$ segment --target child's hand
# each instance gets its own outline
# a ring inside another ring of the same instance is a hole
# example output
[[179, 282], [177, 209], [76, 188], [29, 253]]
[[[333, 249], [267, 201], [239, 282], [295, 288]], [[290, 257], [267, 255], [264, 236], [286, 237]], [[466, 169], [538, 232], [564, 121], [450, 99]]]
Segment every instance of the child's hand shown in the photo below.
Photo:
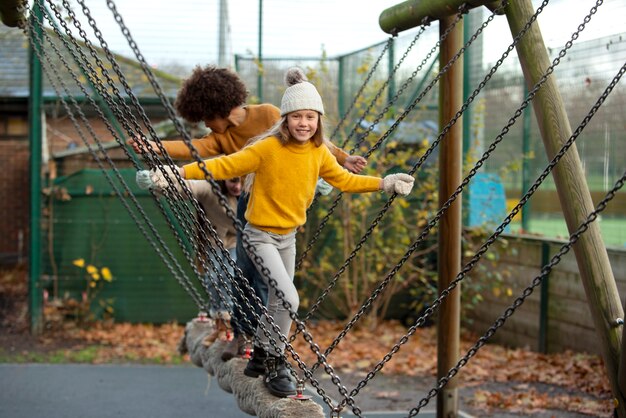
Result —
[[[161, 153], [154, 141], [146, 140], [142, 147], [140, 144], [140, 139], [137, 137], [127, 139], [126, 143], [132, 147], [135, 153], [142, 154], [151, 150], [160, 155]], [[148, 148], [146, 151], [146, 147]]]
[[346, 159], [343, 165], [346, 169], [354, 173], [360, 173], [367, 164], [367, 160], [362, 156], [358, 156], [350, 155]]
[[153, 189], [159, 191], [163, 190], [169, 187], [169, 185], [166, 176], [168, 176], [173, 185], [177, 183], [175, 172], [178, 172], [182, 178], [183, 174], [180, 168], [175, 166], [163, 166], [150, 170], [141, 170], [136, 173], [136, 182], [141, 189]]
[[387, 193], [391, 193], [395, 192], [399, 194], [404, 196], [408, 195], [411, 191], [413, 187], [414, 183], [414, 178], [407, 174], [403, 173], [394, 174], [388, 175], [383, 178], [383, 184], [382, 189]]

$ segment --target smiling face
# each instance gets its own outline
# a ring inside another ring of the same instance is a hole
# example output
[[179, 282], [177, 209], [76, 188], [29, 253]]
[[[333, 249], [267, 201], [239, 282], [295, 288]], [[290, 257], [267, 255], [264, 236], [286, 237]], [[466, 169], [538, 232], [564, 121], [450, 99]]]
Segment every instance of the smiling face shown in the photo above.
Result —
[[297, 141], [303, 143], [311, 139], [317, 131], [319, 122], [319, 112], [312, 110], [300, 110], [292, 112], [287, 115], [287, 124], [290, 135]]
[[225, 180], [225, 186], [227, 191], [231, 196], [238, 197], [241, 195], [242, 187], [243, 186], [240, 177], [236, 177], [231, 179]]

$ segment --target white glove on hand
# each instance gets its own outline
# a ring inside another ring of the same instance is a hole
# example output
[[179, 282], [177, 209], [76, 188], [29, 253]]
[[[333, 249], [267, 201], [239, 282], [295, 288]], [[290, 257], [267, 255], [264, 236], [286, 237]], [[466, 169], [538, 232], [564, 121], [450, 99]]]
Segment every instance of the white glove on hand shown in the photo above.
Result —
[[413, 187], [414, 183], [414, 178], [408, 174], [402, 173], [388, 175], [383, 178], [383, 190], [387, 193], [391, 193], [395, 192], [399, 194], [404, 196], [408, 195], [411, 191]]
[[326, 196], [331, 193], [333, 187], [329, 184], [323, 179], [319, 178], [316, 185], [316, 189], [315, 191], [316, 193], [320, 193], [321, 195]]
[[149, 189], [163, 190], [169, 187], [169, 184], [165, 176], [168, 176], [175, 185], [177, 181], [175, 175], [175, 171], [178, 171], [178, 167], [174, 166], [163, 166], [150, 170], [141, 170], [136, 173], [136, 181], [139, 187], [144, 190]]
[[153, 184], [152, 180], [150, 176], [150, 171], [148, 170], [139, 170], [136, 174], [136, 182], [139, 188], [143, 190], [146, 190], [153, 186]]

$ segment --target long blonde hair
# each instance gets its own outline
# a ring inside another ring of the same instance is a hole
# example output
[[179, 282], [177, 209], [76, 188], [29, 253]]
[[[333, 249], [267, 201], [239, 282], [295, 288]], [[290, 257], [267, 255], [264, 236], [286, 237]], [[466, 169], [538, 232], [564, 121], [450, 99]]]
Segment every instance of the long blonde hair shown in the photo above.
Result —
[[[270, 128], [267, 131], [248, 140], [244, 147], [244, 148], [250, 146], [259, 141], [272, 136], [277, 138], [282, 144], [286, 144], [290, 141], [294, 140], [289, 131], [287, 121], [287, 115], [284, 115]], [[318, 125], [317, 129], [311, 140], [318, 147], [328, 140], [324, 138], [322, 114], [319, 114]], [[252, 187], [256, 173], [249, 173], [245, 178], [243, 188], [244, 192], [249, 193]]]

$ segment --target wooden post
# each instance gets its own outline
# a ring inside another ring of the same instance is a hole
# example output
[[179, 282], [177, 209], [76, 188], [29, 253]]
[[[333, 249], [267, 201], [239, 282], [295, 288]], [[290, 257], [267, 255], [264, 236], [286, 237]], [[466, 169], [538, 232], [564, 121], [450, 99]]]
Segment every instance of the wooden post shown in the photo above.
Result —
[[[612, 390], [619, 403], [618, 412], [620, 418], [626, 418], [626, 407], [623, 394], [618, 390], [618, 370], [620, 349], [622, 337], [620, 330], [615, 323], [616, 318], [623, 318], [623, 311], [606, 249], [602, 239], [598, 223], [594, 221], [573, 248], [601, 346], [604, 363], [606, 367]], [[576, 147], [572, 146], [552, 172], [565, 220], [570, 233], [574, 232], [594, 208]], [[552, 159], [572, 133], [560, 93], [557, 87], [554, 77], [550, 76], [541, 88], [533, 101], [534, 110], [547, 154], [548, 159]], [[535, 22], [516, 47], [529, 91], [537, 83], [551, 63], [549, 59], [539, 26]], [[518, 0], [507, 3], [506, 14], [512, 35], [516, 36], [534, 13], [531, 0]]]
[[[462, 200], [459, 196], [441, 218], [439, 225], [438, 285], [439, 291], [446, 289], [455, 278], [461, 267]], [[460, 340], [460, 286], [457, 286], [444, 301], [441, 306], [437, 317], [438, 331], [438, 379], [446, 376], [449, 370], [458, 363]], [[439, 197], [440, 207], [444, 204], [462, 181], [463, 124], [461, 117], [442, 140], [440, 146], [439, 168], [440, 174]], [[440, 110], [440, 127], [443, 128], [456, 114], [463, 104], [463, 59], [458, 59], [442, 77], [439, 84]], [[458, 393], [457, 386], [458, 376], [455, 376], [437, 395], [437, 417], [452, 418], [458, 415]], [[442, 44], [439, 58], [440, 68], [443, 68], [463, 45], [463, 23], [459, 22]], [[440, 35], [455, 21], [454, 15], [440, 19]]]

